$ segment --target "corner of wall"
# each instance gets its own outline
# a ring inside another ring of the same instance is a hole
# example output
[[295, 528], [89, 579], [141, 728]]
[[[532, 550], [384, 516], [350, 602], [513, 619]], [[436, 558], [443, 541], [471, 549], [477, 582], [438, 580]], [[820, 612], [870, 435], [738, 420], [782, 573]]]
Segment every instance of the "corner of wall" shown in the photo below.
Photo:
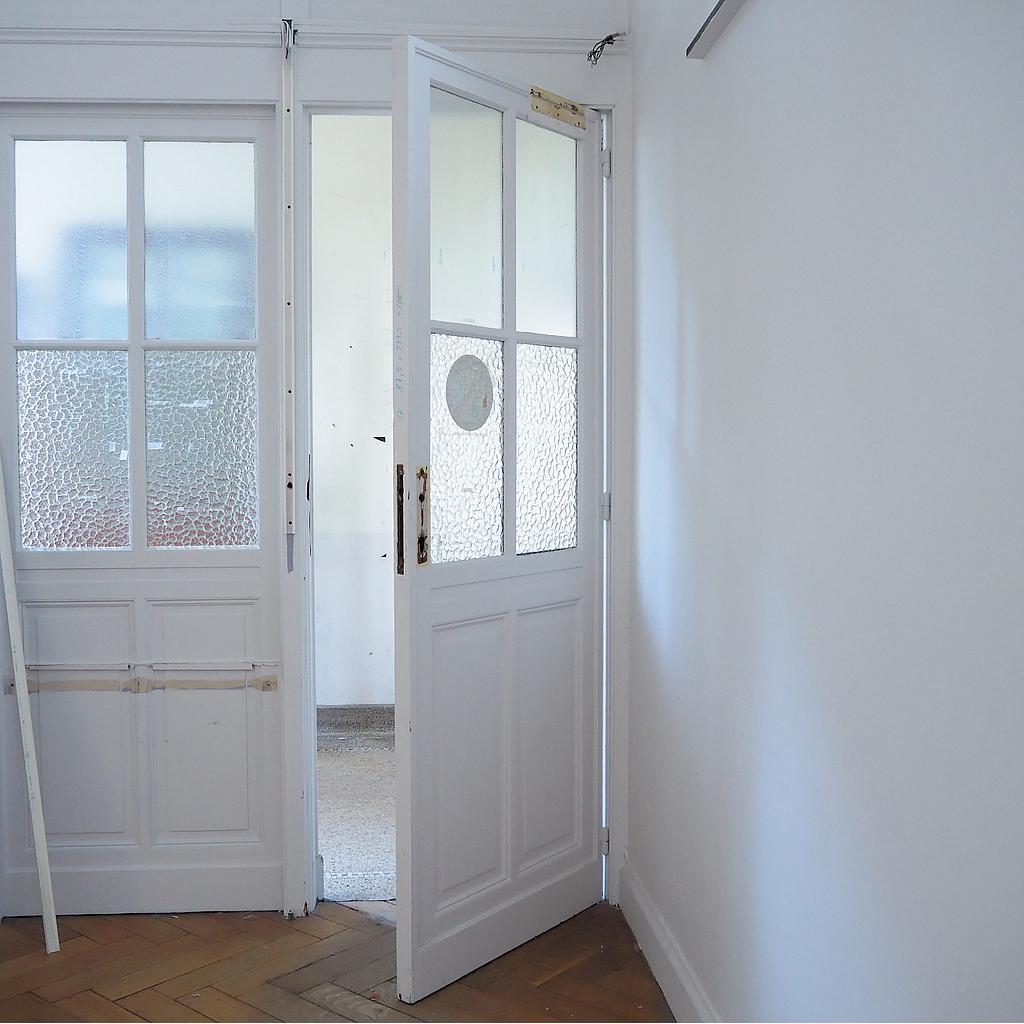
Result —
[[655, 901], [627, 858], [620, 874], [619, 892], [621, 908], [662, 990], [677, 1021], [717, 1022], [721, 1019], [669, 925], [658, 909]]

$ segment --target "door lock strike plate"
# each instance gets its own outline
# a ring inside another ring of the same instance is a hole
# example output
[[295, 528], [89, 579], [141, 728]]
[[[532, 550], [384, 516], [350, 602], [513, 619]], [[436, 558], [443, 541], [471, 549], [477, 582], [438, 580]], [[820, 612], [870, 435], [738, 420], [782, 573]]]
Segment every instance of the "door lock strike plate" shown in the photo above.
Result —
[[416, 520], [417, 524], [417, 563], [421, 565], [428, 564], [430, 560], [429, 547], [430, 496], [429, 491], [429, 466], [420, 466], [416, 471], [417, 489]]
[[405, 575], [405, 535], [404, 531], [405, 497], [404, 464], [396, 463], [396, 571], [398, 575]]

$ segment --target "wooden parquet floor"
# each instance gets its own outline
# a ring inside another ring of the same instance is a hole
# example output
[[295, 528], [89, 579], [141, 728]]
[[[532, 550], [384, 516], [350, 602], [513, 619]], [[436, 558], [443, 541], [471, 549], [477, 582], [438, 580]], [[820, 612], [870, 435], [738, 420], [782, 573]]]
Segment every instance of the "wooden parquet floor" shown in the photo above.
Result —
[[396, 995], [394, 927], [343, 905], [325, 902], [304, 920], [288, 921], [270, 912], [70, 917], [60, 918], [61, 952], [50, 957], [44, 952], [40, 918], [6, 918], [0, 926], [0, 1021], [497, 1021], [671, 1021], [671, 1013], [620, 911], [600, 903], [413, 1006], [401, 1003]]

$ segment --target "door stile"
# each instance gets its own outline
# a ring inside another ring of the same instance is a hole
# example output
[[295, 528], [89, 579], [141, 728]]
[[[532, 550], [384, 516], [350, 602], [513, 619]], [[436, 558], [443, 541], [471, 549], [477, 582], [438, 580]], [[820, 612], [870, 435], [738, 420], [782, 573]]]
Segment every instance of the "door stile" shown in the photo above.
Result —
[[417, 943], [416, 920], [413, 910], [413, 842], [416, 826], [416, 777], [413, 767], [413, 736], [411, 679], [414, 646], [412, 573], [416, 571], [416, 472], [420, 453], [413, 453], [414, 422], [420, 422], [419, 399], [408, 385], [413, 377], [424, 371], [418, 343], [421, 325], [412, 321], [409, 310], [424, 310], [429, 290], [427, 236], [428, 224], [423, 222], [422, 211], [430, 209], [429, 176], [422, 171], [429, 158], [429, 94], [419, 88], [411, 38], [394, 41], [394, 91], [392, 99], [392, 208], [394, 275], [394, 458], [396, 466], [403, 466], [403, 502], [395, 502], [395, 515], [401, 514], [404, 544], [403, 573], [395, 576], [394, 624], [395, 770], [395, 867], [397, 887], [396, 935], [398, 991], [409, 992], [412, 988], [412, 952]]

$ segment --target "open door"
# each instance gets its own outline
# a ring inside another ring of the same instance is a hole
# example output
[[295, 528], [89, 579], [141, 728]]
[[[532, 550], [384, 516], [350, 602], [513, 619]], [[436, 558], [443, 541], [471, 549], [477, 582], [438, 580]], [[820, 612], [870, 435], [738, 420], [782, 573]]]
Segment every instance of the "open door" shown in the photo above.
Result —
[[452, 54], [414, 38], [396, 42], [394, 108], [394, 378], [396, 486], [396, 666], [398, 989], [403, 1000], [416, 1001], [596, 902], [602, 896], [599, 610], [601, 523], [601, 336], [597, 217], [600, 125], [581, 108], [474, 68]]

